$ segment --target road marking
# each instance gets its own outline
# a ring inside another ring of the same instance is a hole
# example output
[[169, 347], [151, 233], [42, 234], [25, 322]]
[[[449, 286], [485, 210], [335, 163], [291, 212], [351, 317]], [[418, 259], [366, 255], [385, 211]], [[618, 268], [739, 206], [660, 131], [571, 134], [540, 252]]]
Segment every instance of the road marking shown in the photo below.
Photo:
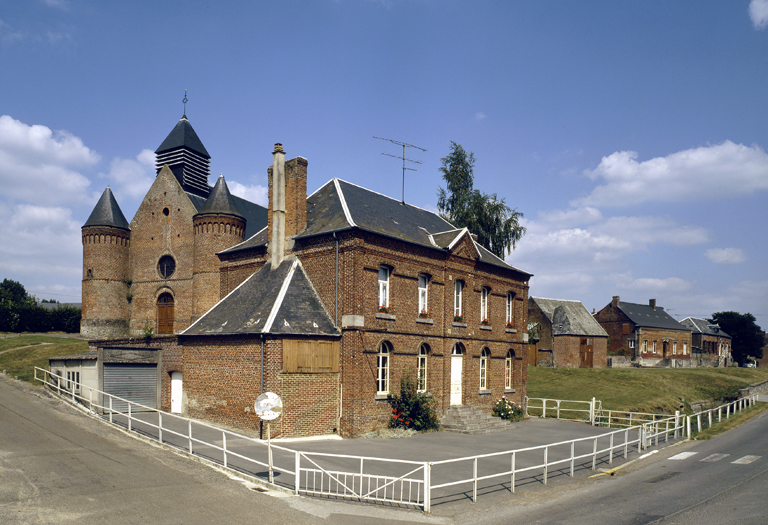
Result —
[[732, 462], [732, 464], [749, 464], [761, 458], [761, 456], [748, 455]]
[[674, 460], [683, 460], [697, 454], [697, 452], [681, 452], [667, 459]]
[[699, 461], [704, 462], [715, 462], [725, 458], [729, 456], [729, 454], [723, 454], [717, 453], [709, 456]]

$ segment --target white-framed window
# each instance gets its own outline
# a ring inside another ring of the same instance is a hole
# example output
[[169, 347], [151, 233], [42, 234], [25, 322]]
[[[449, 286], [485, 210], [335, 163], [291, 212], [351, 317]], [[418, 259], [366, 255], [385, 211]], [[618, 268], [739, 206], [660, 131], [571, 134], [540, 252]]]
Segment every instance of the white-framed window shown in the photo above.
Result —
[[380, 344], [377, 359], [377, 394], [385, 394], [389, 393], [389, 372], [390, 356], [392, 352], [391, 344], [385, 341]]
[[634, 349], [635, 347], [635, 343], [634, 339], [628, 339], [628, 346], [630, 349]]
[[514, 350], [508, 350], [505, 361], [505, 389], [513, 389], [513, 376]]
[[424, 392], [427, 390], [427, 369], [428, 347], [425, 343], [419, 346], [419, 352], [417, 364], [417, 391]]
[[685, 355], [687, 354], [687, 343], [685, 342], [683, 343], [682, 354]]
[[389, 284], [391, 271], [389, 267], [381, 265], [379, 269], [378, 286], [379, 286], [378, 299], [378, 305], [380, 309], [389, 309]]
[[80, 375], [80, 371], [67, 371], [67, 389], [72, 390], [79, 390]]
[[673, 342], [673, 355], [677, 355], [677, 342]]
[[483, 390], [487, 389], [487, 373], [488, 359], [490, 354], [490, 350], [488, 348], [484, 348], [481, 353], [480, 366], [480, 389]]
[[483, 287], [481, 290], [480, 315], [481, 322], [485, 322], [489, 320], [488, 301], [489, 292], [489, 288]]
[[655, 341], [653, 341], [652, 350], [653, 354], [657, 354], [657, 342]]
[[428, 284], [429, 280], [427, 275], [420, 273], [418, 283], [418, 314], [428, 314]]
[[645, 353], [647, 353], [647, 340], [643, 340], [642, 348], [642, 352]]
[[463, 288], [464, 284], [463, 281], [458, 280], [455, 282], [454, 293], [454, 318], [461, 318], [463, 315], [462, 304], [462, 300]]
[[514, 294], [510, 292], [507, 294], [506, 303], [506, 315], [505, 319], [506, 325], [510, 327], [514, 326], [513, 317], [513, 306]]

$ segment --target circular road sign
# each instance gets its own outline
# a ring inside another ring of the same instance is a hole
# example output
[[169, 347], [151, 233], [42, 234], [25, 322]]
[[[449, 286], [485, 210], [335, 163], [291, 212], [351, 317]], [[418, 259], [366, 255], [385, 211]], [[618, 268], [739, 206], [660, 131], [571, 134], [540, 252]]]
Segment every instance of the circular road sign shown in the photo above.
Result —
[[276, 394], [272, 392], [265, 392], [258, 397], [254, 404], [254, 408], [257, 415], [263, 420], [269, 421], [275, 419], [281, 415], [283, 406], [281, 398]]

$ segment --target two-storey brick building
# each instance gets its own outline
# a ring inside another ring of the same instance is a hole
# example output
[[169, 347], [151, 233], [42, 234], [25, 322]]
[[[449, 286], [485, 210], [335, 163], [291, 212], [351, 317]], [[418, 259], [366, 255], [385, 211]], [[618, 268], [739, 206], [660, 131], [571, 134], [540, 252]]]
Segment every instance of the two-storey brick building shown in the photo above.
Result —
[[696, 361], [698, 366], [728, 366], [732, 363], [731, 350], [731, 344], [732, 338], [717, 325], [701, 318], [688, 317], [679, 322], [683, 325], [692, 330], [692, 358]]

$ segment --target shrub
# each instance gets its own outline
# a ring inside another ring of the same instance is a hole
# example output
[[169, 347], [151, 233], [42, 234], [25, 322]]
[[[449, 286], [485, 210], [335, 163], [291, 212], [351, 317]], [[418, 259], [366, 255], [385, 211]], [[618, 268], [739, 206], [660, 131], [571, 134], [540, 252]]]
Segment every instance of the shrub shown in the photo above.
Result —
[[400, 395], [392, 394], [388, 395], [388, 400], [392, 408], [392, 415], [389, 422], [389, 428], [407, 428], [422, 431], [435, 430], [439, 429], [439, 421], [435, 413], [434, 404], [434, 398], [426, 392], [418, 392], [413, 372], [410, 368], [406, 368], [400, 383]]
[[502, 398], [497, 401], [493, 409], [493, 415], [507, 420], [516, 421], [524, 420], [524, 413], [522, 407], [517, 407], [514, 402], [508, 401], [504, 395]]

